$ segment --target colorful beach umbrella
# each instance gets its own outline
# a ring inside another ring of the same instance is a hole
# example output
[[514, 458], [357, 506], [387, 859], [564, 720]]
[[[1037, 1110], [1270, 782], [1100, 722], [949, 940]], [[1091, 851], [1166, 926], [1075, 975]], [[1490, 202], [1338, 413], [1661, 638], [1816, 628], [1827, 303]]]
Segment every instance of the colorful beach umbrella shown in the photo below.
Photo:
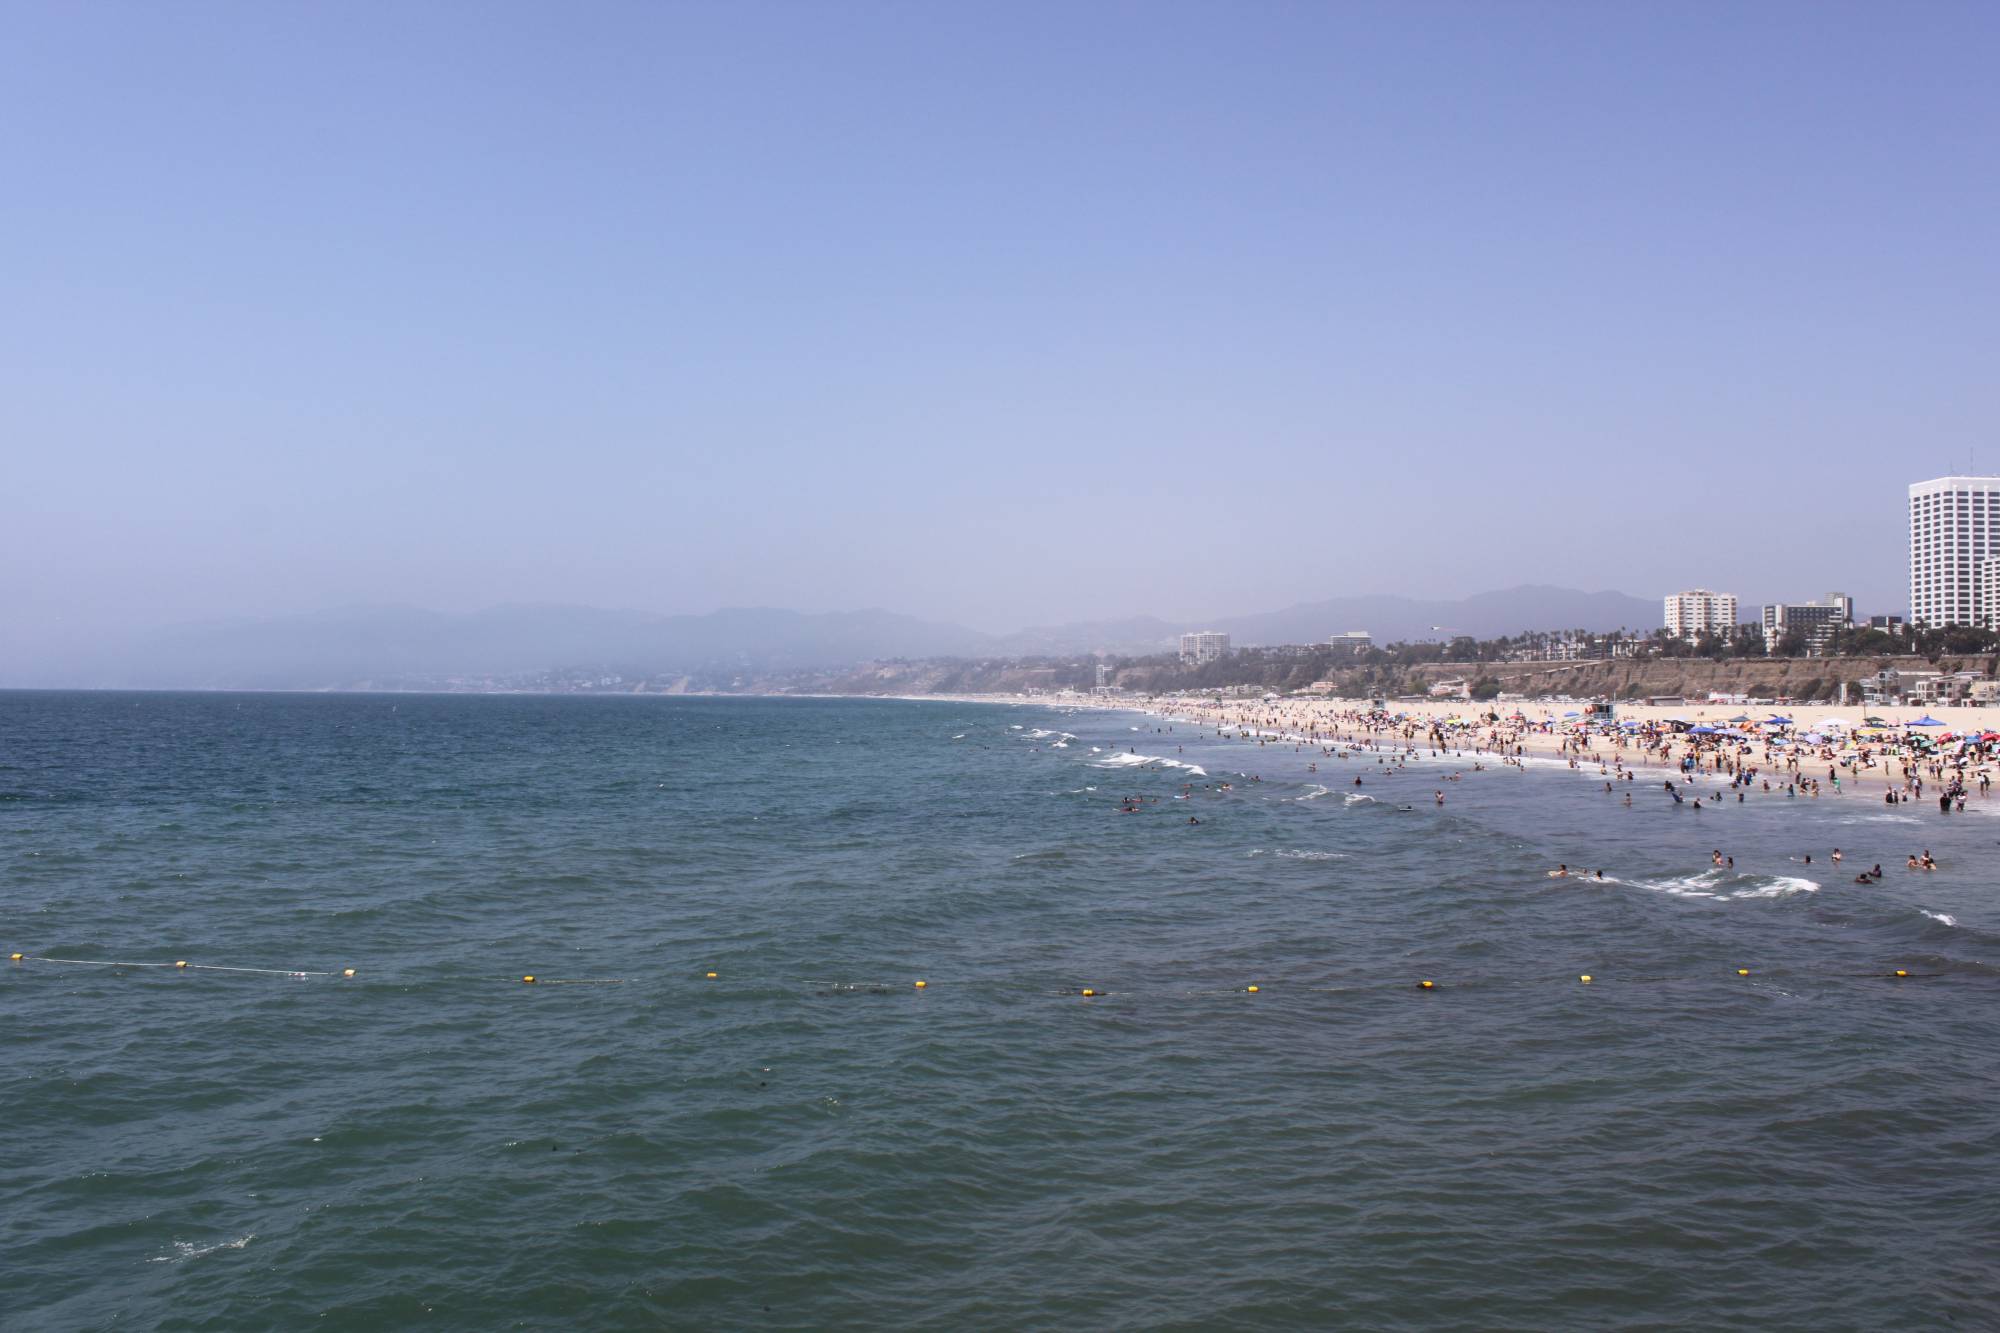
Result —
[[1909, 727], [1941, 727], [1947, 725], [1939, 720], [1926, 716], [1904, 724]]

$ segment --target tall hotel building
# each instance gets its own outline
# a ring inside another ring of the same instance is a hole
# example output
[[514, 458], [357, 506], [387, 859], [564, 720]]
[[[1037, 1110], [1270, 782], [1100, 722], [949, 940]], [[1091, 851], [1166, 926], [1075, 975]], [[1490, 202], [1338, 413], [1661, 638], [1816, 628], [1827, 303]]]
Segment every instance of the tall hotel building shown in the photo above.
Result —
[[1910, 485], [1910, 618], [1914, 625], [1933, 626], [1965, 625], [1993, 628], [2000, 611], [1988, 592], [2000, 576], [1987, 563], [2000, 556], [2000, 477], [1949, 476]]
[[1192, 632], [1183, 634], [1180, 639], [1180, 661], [1184, 664], [1204, 664], [1228, 656], [1230, 652], [1230, 638], [1228, 634], [1216, 632]]
[[1719, 634], [1727, 634], [1735, 629], [1738, 604], [1734, 595], [1703, 589], [1696, 589], [1666, 595], [1664, 599], [1664, 628], [1675, 636], [1691, 640], [1704, 631]]

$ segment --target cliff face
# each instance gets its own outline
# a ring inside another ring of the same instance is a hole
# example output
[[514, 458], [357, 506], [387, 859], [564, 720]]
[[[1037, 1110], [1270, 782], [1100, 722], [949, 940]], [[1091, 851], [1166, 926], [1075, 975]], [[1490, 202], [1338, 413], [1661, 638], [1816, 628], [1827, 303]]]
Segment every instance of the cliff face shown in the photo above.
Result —
[[[1838, 699], [1842, 682], [1850, 684], [1850, 701], [1860, 702], [1860, 681], [1888, 667], [1903, 671], [1975, 671], [1994, 676], [2000, 657], [1941, 658], [1937, 663], [1906, 657], [1725, 660], [1663, 659], [1640, 661], [1495, 663], [1464, 662], [1338, 667], [1311, 661], [1292, 664], [1255, 663], [1234, 658], [1192, 669], [1159, 657], [1116, 666], [1109, 682], [1135, 694], [1248, 687], [1296, 691], [1317, 680], [1332, 680], [1343, 697], [1424, 693], [1436, 682], [1493, 680], [1509, 694], [1634, 699], [1676, 695], [1698, 699], [1714, 693], [1821, 701]], [[850, 694], [1018, 693], [1030, 690], [1087, 689], [1096, 683], [1095, 660], [931, 660], [879, 663], [810, 680], [761, 681], [761, 688]]]
[[1857, 704], [1861, 697], [1860, 681], [1889, 667], [1901, 671], [1976, 671], [1991, 677], [1999, 660], [1991, 657], [1947, 658], [1933, 664], [1921, 658], [1889, 657], [1881, 658], [1819, 658], [1731, 660], [1665, 659], [1634, 661], [1515, 663], [1440, 663], [1402, 668], [1357, 668], [1329, 673], [1343, 696], [1358, 697], [1372, 693], [1422, 693], [1440, 681], [1491, 679], [1509, 694], [1634, 699], [1665, 696], [1704, 698], [1711, 693], [1824, 701], [1838, 699], [1842, 683], [1850, 685], [1849, 698]]

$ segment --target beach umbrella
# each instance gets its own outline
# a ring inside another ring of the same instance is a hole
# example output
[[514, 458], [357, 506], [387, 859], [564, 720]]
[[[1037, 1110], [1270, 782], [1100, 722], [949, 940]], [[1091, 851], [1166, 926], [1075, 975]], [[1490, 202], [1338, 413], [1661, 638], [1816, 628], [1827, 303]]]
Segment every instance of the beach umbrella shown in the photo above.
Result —
[[1947, 724], [1926, 715], [1920, 718], [1904, 724], [1909, 727], [1941, 727]]
[[1576, 711], [1568, 711], [1563, 714], [1564, 717], [1569, 718], [1579, 717], [1580, 713]]
[[1690, 734], [1715, 734], [1717, 729], [1711, 726], [1703, 725], [1696, 725], [1688, 729]]
[[1793, 724], [1793, 719], [1775, 714], [1765, 720], [1767, 725], [1784, 725], [1788, 726]]
[[1825, 737], [1818, 733], [1808, 733], [1801, 738], [1808, 744], [1820, 744], [1824, 743]]
[[1727, 720], [1732, 723], [1745, 723], [1753, 720], [1747, 715], [1740, 714]]

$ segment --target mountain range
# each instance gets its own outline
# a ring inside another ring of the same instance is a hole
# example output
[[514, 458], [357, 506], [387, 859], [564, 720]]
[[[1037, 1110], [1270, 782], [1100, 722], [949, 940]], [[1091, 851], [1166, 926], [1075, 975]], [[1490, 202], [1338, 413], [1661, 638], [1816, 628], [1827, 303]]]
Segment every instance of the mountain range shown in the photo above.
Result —
[[1261, 613], [1183, 622], [1143, 617], [1043, 626], [997, 635], [880, 610], [822, 613], [750, 607], [671, 616], [568, 605], [503, 605], [464, 615], [400, 607], [362, 606], [278, 618], [186, 624], [144, 636], [76, 671], [74, 683], [165, 688], [326, 688], [455, 676], [513, 676], [567, 667], [601, 667], [629, 674], [826, 669], [886, 658], [1037, 656], [1101, 652], [1132, 656], [1173, 650], [1183, 630], [1220, 630], [1241, 646], [1320, 641], [1346, 630], [1367, 630], [1378, 644], [1465, 634], [1485, 638], [1529, 630], [1651, 628], [1659, 623], [1660, 602], [1616, 593], [1526, 585], [1455, 600], [1424, 600], [1377, 594], [1333, 598]]

